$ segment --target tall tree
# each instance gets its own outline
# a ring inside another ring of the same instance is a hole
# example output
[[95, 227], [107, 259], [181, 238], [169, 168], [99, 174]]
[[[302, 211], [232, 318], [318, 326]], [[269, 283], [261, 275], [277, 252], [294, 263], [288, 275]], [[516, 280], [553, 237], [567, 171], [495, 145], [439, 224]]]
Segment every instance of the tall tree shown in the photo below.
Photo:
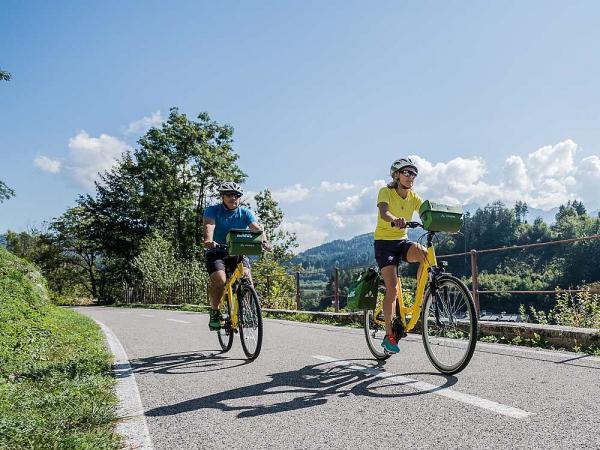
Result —
[[514, 208], [517, 222], [521, 224], [525, 222], [526, 216], [528, 211], [528, 207], [526, 202], [521, 201], [517, 201]]
[[271, 191], [267, 189], [255, 195], [255, 199], [257, 206], [257, 218], [259, 222], [263, 227], [267, 238], [273, 245], [273, 255], [276, 261], [282, 262], [290, 259], [293, 255], [293, 250], [298, 246], [297, 239], [295, 234], [284, 230], [280, 227], [283, 221], [283, 213], [278, 204], [272, 197]]
[[169, 117], [160, 128], [152, 128], [138, 142], [140, 146], [134, 153], [142, 186], [141, 206], [150, 225], [172, 239], [177, 254], [184, 257], [192, 257], [195, 247], [200, 246], [202, 241], [202, 217], [209, 198], [215, 195], [217, 186], [225, 180], [243, 182], [246, 176], [236, 164], [239, 157], [233, 150], [232, 145], [233, 128], [229, 125], [221, 125], [211, 120], [207, 113], [200, 114], [194, 122], [176, 108], [171, 108]]
[[9, 81], [11, 78], [11, 74], [8, 72], [0, 69], [0, 81], [4, 80], [5, 81]]

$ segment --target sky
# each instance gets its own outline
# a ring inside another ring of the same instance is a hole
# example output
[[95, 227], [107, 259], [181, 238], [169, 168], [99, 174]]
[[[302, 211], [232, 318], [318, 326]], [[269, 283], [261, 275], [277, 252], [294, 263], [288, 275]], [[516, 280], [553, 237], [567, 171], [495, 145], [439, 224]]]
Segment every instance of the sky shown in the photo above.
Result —
[[0, 10], [0, 69], [11, 72], [12, 81], [0, 83], [0, 177], [17, 195], [0, 205], [0, 232], [28, 230], [62, 214], [81, 194], [90, 193], [99, 171], [110, 169], [124, 151], [135, 147], [137, 139], [151, 126], [159, 126], [174, 106], [192, 118], [207, 111], [214, 120], [234, 126], [234, 149], [240, 156], [239, 165], [247, 174], [247, 198], [268, 187], [285, 213], [284, 228], [297, 233], [302, 250], [338, 238], [346, 239], [375, 229], [377, 190], [389, 180], [389, 167], [396, 158], [412, 156], [420, 167], [415, 189], [424, 199], [461, 204], [526, 201], [531, 207], [547, 210], [577, 198], [591, 210], [600, 208], [600, 157], [600, 2], [518, 1], [489, 2], [473, 1], [306, 1], [202, 2], [198, 1], [48, 2], [2, 0]]

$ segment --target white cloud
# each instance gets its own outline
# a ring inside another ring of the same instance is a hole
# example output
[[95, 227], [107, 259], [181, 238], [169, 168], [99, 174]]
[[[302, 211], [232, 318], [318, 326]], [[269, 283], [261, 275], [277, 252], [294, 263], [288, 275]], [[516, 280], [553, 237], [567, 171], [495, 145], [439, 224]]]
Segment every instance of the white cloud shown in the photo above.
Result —
[[[545, 146], [524, 156], [512, 155], [506, 158], [500, 180], [493, 180], [487, 169], [486, 160], [476, 157], [460, 157], [444, 162], [432, 162], [415, 155], [410, 155], [420, 169], [414, 190], [423, 198], [449, 204], [461, 204], [478, 203], [482, 205], [499, 200], [511, 207], [516, 200], [523, 200], [532, 207], [548, 210], [573, 199], [581, 199], [590, 210], [600, 207], [597, 193], [600, 182], [600, 156], [594, 155], [578, 160], [579, 147], [570, 139], [554, 145]], [[370, 185], [337, 200], [321, 222], [324, 229], [329, 231], [330, 238], [350, 237], [375, 230], [376, 214], [376, 198], [379, 188], [385, 184], [385, 180], [376, 180]]]
[[355, 188], [353, 184], [341, 182], [336, 182], [322, 181], [320, 185], [319, 189], [324, 192], [335, 192], [343, 190], [349, 190]]
[[146, 116], [141, 119], [131, 122], [125, 130], [125, 134], [129, 135], [133, 134], [144, 133], [152, 127], [156, 127], [160, 125], [165, 120], [162, 116], [160, 110], [158, 110], [150, 115], [152, 116]]
[[282, 189], [273, 191], [272, 194], [273, 198], [278, 202], [285, 203], [292, 203], [301, 201], [307, 198], [308, 194], [309, 196], [310, 189], [305, 187], [300, 184], [295, 184], [294, 186]]
[[308, 223], [304, 223], [299, 221], [285, 221], [280, 225], [283, 230], [295, 233], [297, 237], [299, 246], [296, 250], [298, 252], [314, 247], [323, 243], [329, 234], [325, 231]]
[[52, 159], [42, 155], [35, 158], [33, 164], [43, 171], [53, 173], [58, 173], [60, 170], [62, 165], [61, 161]]
[[33, 163], [41, 169], [55, 173], [63, 173], [79, 186], [88, 189], [92, 188], [100, 173], [112, 168], [122, 154], [131, 148], [127, 144], [115, 137], [103, 134], [96, 138], [89, 136], [87, 132], [82, 130], [68, 142], [69, 152], [65, 159], [53, 160], [43, 155], [36, 158]]
[[98, 138], [90, 137], [85, 131], [81, 131], [74, 138], [69, 139], [69, 151], [68, 162], [64, 167], [69, 171], [72, 178], [80, 185], [84, 187], [93, 187], [94, 181], [98, 178], [98, 174], [110, 169], [125, 151], [130, 150], [130, 147], [124, 142], [115, 137], [110, 136], [106, 134], [101, 134]]
[[372, 211], [376, 206], [376, 199], [379, 189], [385, 185], [385, 180], [374, 180], [371, 185], [362, 189], [356, 194], [348, 196], [343, 200], [336, 203], [335, 208], [336, 212], [347, 213], [363, 213]]

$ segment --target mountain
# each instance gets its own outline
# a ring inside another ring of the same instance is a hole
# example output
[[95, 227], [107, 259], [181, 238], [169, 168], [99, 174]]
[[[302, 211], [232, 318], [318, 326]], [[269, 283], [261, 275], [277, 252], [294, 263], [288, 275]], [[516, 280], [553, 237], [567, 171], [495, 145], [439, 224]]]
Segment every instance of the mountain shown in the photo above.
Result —
[[[300, 253], [293, 258], [291, 262], [294, 264], [300, 264], [306, 269], [330, 269], [336, 265], [341, 268], [361, 267], [375, 265], [373, 242], [373, 233], [362, 234], [349, 240], [336, 240], [323, 244]], [[423, 230], [418, 230], [408, 229], [409, 239], [416, 241], [423, 234]]]
[[0, 247], [6, 247], [7, 244], [6, 237], [5, 235], [0, 235]]

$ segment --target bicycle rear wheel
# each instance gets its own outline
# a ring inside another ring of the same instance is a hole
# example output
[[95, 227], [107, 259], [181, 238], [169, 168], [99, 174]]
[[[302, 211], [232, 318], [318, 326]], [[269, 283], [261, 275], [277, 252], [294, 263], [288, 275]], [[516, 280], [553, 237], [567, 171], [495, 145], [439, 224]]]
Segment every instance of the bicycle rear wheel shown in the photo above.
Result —
[[259, 355], [262, 345], [263, 325], [261, 309], [258, 297], [254, 288], [250, 285], [246, 285], [241, 287], [238, 293], [238, 302], [240, 310], [239, 314], [240, 320], [239, 326], [240, 338], [243, 350], [248, 359], [253, 360]]
[[[375, 309], [371, 310], [364, 310], [364, 317], [363, 324], [368, 348], [374, 357], [379, 360], [384, 360], [390, 357], [391, 355], [385, 352], [382, 346], [382, 342], [386, 334], [385, 329], [383, 313], [381, 307], [385, 293], [385, 287], [380, 286], [378, 293], [378, 299]], [[377, 310], [378, 312], [374, 320], [374, 315]]]
[[422, 317], [422, 334], [425, 350], [432, 364], [441, 372], [449, 375], [457, 373], [464, 369], [468, 364], [475, 349], [477, 338], [477, 318], [472, 297], [466, 286], [456, 277], [449, 275], [443, 275], [436, 279], [437, 288], [434, 293], [430, 286], [426, 291]]
[[223, 352], [227, 352], [231, 349], [233, 341], [233, 330], [231, 326], [230, 304], [229, 303], [228, 295], [224, 296], [224, 300], [220, 306], [220, 310], [222, 318], [222, 324], [221, 328], [217, 331], [219, 342]]

